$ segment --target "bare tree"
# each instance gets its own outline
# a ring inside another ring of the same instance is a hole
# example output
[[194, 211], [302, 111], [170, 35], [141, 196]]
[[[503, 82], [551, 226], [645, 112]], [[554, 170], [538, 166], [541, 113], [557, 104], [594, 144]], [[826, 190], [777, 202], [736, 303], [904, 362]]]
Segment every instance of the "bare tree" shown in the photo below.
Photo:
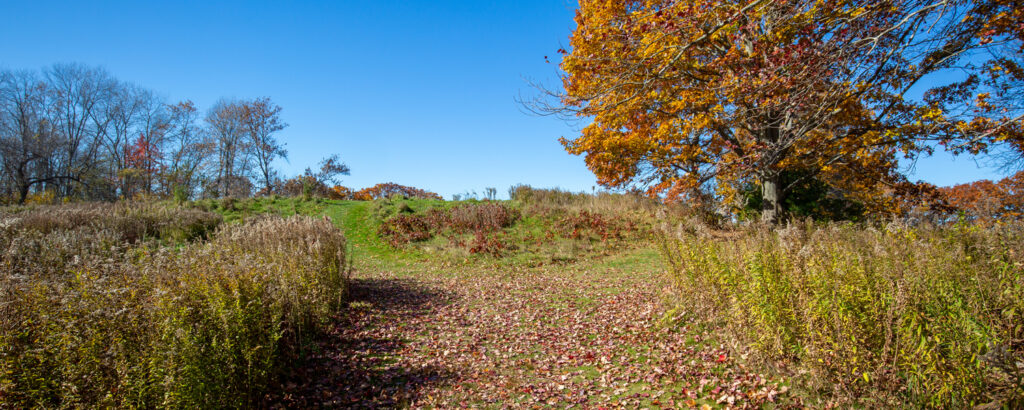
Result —
[[[109, 97], [117, 83], [104, 69], [87, 67], [81, 64], [57, 64], [46, 70], [45, 74], [49, 84], [53, 107], [52, 123], [57, 134], [62, 140], [60, 155], [54, 158], [58, 173], [76, 177], [72, 180], [80, 183], [84, 182], [83, 174], [98, 169], [95, 164], [102, 140], [95, 122], [95, 110], [99, 109], [100, 103]], [[63, 195], [71, 195], [74, 187], [68, 183], [60, 187]]]
[[242, 119], [248, 137], [251, 154], [264, 187], [264, 191], [268, 193], [272, 191], [272, 184], [277, 175], [272, 167], [272, 162], [277, 158], [287, 158], [287, 153], [282, 144], [277, 141], [275, 134], [289, 125], [280, 120], [281, 107], [272, 102], [269, 97], [263, 97], [242, 104]]
[[50, 161], [60, 147], [51, 123], [48, 119], [47, 104], [48, 89], [45, 83], [33, 73], [24, 71], [18, 72], [0, 72], [0, 157], [4, 178], [17, 194], [18, 202], [23, 204], [33, 186], [64, 180], [74, 180], [76, 176], [56, 173]]
[[145, 103], [143, 98], [144, 90], [134, 85], [119, 84], [103, 103], [102, 114], [104, 121], [96, 121], [97, 125], [103, 125], [99, 129], [102, 136], [102, 142], [106, 156], [106, 176], [113, 188], [113, 195], [124, 195], [128, 189], [122, 174], [128, 167], [128, 148], [136, 131]]
[[209, 112], [206, 118], [215, 146], [217, 161], [216, 183], [218, 187], [217, 196], [230, 196], [238, 192], [242, 185], [247, 185], [242, 180], [247, 180], [246, 172], [248, 167], [247, 152], [246, 130], [243, 119], [244, 115], [243, 105], [239, 102], [222, 99], [215, 103]]
[[200, 126], [198, 110], [192, 101], [187, 100], [168, 107], [169, 113], [169, 127], [167, 135], [167, 152], [165, 156], [166, 165], [165, 186], [170, 194], [176, 195], [180, 192], [187, 197], [191, 197], [198, 185], [201, 172], [208, 160], [215, 150], [215, 144], [209, 137], [207, 130]]
[[[138, 192], [189, 198], [202, 188], [205, 196], [248, 196], [253, 188], [252, 179], [259, 179], [262, 187], [271, 187], [277, 176], [271, 162], [287, 155], [275, 134], [287, 126], [280, 118], [281, 108], [265, 97], [249, 101], [219, 100], [203, 118], [191, 100], [169, 106], [159, 95], [143, 87], [118, 81], [102, 69], [76, 64], [58, 64], [41, 71], [0, 71], [0, 195], [23, 201], [34, 191], [49, 191], [58, 196], [108, 200], [129, 197]], [[331, 177], [348, 169], [335, 158], [324, 166]]]

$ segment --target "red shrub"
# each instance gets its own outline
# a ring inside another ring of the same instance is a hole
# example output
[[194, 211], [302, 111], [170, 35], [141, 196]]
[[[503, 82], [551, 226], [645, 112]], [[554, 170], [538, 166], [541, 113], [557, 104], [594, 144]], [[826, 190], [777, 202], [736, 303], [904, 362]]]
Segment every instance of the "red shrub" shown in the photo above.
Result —
[[573, 239], [582, 239], [594, 234], [604, 240], [608, 239], [612, 235], [618, 237], [618, 232], [612, 225], [603, 215], [584, 210], [577, 213], [568, 215], [558, 220], [555, 226], [558, 233], [563, 237]]
[[[564, 216], [555, 223], [555, 230], [559, 236], [570, 239], [581, 239], [592, 238], [604, 241], [611, 239], [622, 239], [629, 235], [641, 233], [643, 228], [630, 219], [621, 220], [609, 217], [599, 213], [583, 210], [578, 212]], [[555, 236], [549, 232], [548, 238]]]
[[[471, 253], [482, 253], [498, 256], [507, 246], [494, 233], [512, 225], [519, 217], [518, 211], [498, 203], [464, 204], [450, 209], [433, 209], [417, 215], [400, 215], [382, 222], [378, 234], [395, 247], [411, 242], [426, 240], [439, 233], [447, 232], [452, 245], [469, 248]], [[455, 235], [474, 233], [474, 239], [467, 244]]]
[[413, 215], [399, 215], [390, 219], [383, 221], [378, 231], [379, 236], [385, 239], [393, 246], [397, 247], [407, 243], [428, 240], [433, 236], [428, 225], [421, 217]]
[[449, 217], [445, 222], [447, 226], [442, 226], [461, 233], [474, 232], [488, 232], [497, 231], [512, 225], [519, 218], [519, 214], [516, 210], [497, 203], [484, 203], [473, 205], [464, 205], [453, 208], [448, 212]]
[[481, 231], [476, 231], [473, 240], [469, 245], [469, 251], [473, 254], [479, 253], [488, 254], [496, 257], [500, 257], [502, 252], [506, 247], [505, 243], [500, 240], [497, 235], [487, 234]]

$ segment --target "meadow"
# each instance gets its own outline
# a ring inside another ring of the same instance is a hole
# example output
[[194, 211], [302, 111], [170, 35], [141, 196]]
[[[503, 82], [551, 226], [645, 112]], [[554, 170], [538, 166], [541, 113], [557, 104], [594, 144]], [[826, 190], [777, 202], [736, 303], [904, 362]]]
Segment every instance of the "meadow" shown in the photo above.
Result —
[[11, 206], [0, 214], [0, 407], [615, 407], [915, 407], [1019, 406], [1024, 395], [1024, 268], [1019, 223], [869, 221], [857, 223], [793, 222], [783, 228], [710, 221], [691, 210], [624, 194], [579, 194], [521, 186], [510, 189], [510, 201], [447, 201], [397, 196], [369, 201], [276, 197], [234, 199]]

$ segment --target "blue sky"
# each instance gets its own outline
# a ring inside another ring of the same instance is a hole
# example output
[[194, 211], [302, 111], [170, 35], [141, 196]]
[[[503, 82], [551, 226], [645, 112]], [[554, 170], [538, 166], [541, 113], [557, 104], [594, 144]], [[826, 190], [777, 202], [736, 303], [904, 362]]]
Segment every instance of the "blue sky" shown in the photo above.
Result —
[[[234, 1], [180, 1], [165, 3], [145, 1], [112, 1], [62, 2], [1, 0], [0, 5], [0, 68], [37, 69], [59, 62], [78, 62], [106, 67], [115, 77], [153, 89], [171, 101], [191, 99], [204, 110], [220, 97], [248, 98], [268, 96], [284, 108], [283, 117], [291, 126], [278, 135], [290, 152], [290, 160], [279, 165], [285, 175], [294, 175], [328, 155], [337, 152], [353, 171], [342, 183], [357, 188], [390, 181], [435, 191], [445, 196], [496, 186], [500, 194], [515, 183], [589, 191], [596, 181], [579, 157], [568, 155], [557, 141], [560, 136], [573, 137], [579, 128], [554, 118], [526, 115], [515, 101], [516, 95], [533, 93], [526, 80], [557, 84], [556, 66], [544, 62], [545, 55], [553, 59], [571, 33], [574, 2], [564, 0], [472, 1]], [[973, 160], [940, 155], [919, 162], [912, 177], [943, 185], [1002, 176], [995, 169], [979, 169]]]

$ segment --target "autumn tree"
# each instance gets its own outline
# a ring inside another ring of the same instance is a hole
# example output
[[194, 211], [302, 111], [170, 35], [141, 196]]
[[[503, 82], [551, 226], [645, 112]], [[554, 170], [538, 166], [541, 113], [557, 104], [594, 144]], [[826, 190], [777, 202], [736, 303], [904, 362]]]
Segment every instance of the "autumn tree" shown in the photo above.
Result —
[[[754, 183], [761, 187], [762, 221], [775, 222], [782, 216], [785, 195], [811, 178], [822, 181], [876, 210], [889, 206], [884, 195], [906, 180], [897, 172], [897, 157], [925, 154], [934, 142], [1009, 139], [1016, 130], [1013, 120], [990, 116], [984, 127], [963, 127], [974, 120], [943, 104], [907, 97], [911, 89], [960, 64], [967, 56], [977, 60], [986, 46], [986, 36], [1000, 36], [999, 43], [1016, 41], [1008, 34], [991, 33], [990, 23], [1013, 7], [1008, 2], [935, 0], [830, 1], [790, 0], [767, 1], [583, 0], [577, 12], [576, 27], [562, 63], [564, 92], [555, 93], [559, 103], [538, 108], [592, 120], [577, 137], [561, 140], [569, 152], [584, 156], [587, 164], [602, 184], [610, 187], [643, 186], [649, 194], [675, 199], [703, 197], [711, 192], [733, 203], [744, 185]], [[785, 172], [802, 177], [783, 181]]]
[[[978, 5], [987, 8], [987, 14], [969, 17], [980, 21], [981, 28], [978, 36], [984, 58], [971, 59], [960, 67], [966, 74], [962, 80], [929, 91], [925, 98], [931, 103], [941, 107], [947, 112], [957, 112], [959, 121], [956, 126], [971, 131], [972, 137], [965, 140], [943, 140], [942, 144], [955, 153], [968, 152], [974, 154], [994, 151], [1003, 166], [1012, 169], [1024, 169], [1024, 121], [1024, 26], [1024, 4], [1017, 0], [995, 0]], [[1011, 126], [1013, 132], [1005, 132]]]
[[159, 174], [161, 170], [160, 163], [163, 157], [159, 147], [152, 138], [141, 132], [126, 149], [126, 166], [121, 175], [125, 180], [124, 196], [130, 196], [136, 188], [147, 194], [152, 193], [152, 182]]
[[141, 187], [146, 194], [151, 194], [157, 189], [162, 188], [157, 185], [163, 182], [162, 176], [165, 170], [163, 151], [167, 141], [167, 133], [170, 126], [169, 118], [166, 104], [149, 90], [143, 90], [138, 96], [140, 107], [139, 117], [136, 126], [137, 137], [128, 150], [131, 167], [141, 172]]
[[276, 175], [271, 163], [278, 158], [287, 158], [287, 152], [282, 144], [278, 142], [275, 134], [289, 125], [281, 121], [280, 114], [282, 108], [274, 103], [269, 98], [265, 97], [242, 103], [241, 108], [242, 119], [249, 142], [249, 146], [258, 172], [266, 192], [270, 192]]
[[129, 168], [128, 159], [128, 152], [132, 139], [137, 135], [135, 127], [139, 120], [143, 105], [144, 90], [139, 87], [128, 85], [120, 85], [101, 102], [100, 113], [103, 119], [97, 128], [106, 156], [106, 166], [103, 172], [108, 180], [109, 198], [116, 198], [119, 192], [123, 194], [128, 188], [123, 177], [125, 170]]
[[1024, 171], [1019, 171], [1013, 175], [995, 182], [986, 179], [939, 189], [945, 200], [955, 209], [963, 212], [970, 218], [985, 222], [992, 222], [997, 220], [1024, 219]]

